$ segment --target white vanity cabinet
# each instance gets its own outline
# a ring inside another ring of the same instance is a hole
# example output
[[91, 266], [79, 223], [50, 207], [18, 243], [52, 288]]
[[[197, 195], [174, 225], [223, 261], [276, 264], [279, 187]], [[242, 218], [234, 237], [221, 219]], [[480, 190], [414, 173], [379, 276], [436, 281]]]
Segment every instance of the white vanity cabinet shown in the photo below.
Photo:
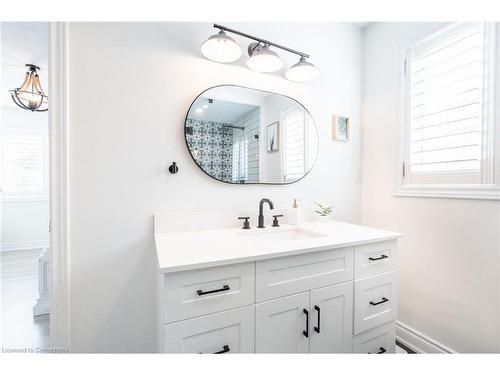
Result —
[[[395, 321], [397, 317], [397, 240], [402, 235], [398, 233], [334, 221], [325, 223], [303, 222], [299, 226], [283, 225], [273, 228], [243, 230], [235, 227], [222, 227], [218, 229], [192, 229], [191, 224], [200, 222], [198, 214], [179, 218], [175, 215], [155, 215], [155, 241], [159, 265], [161, 310], [158, 324], [161, 340], [160, 351], [166, 353], [216, 353], [221, 354], [246, 353], [395, 353]], [[228, 215], [224, 212], [219, 215], [211, 214], [205, 218], [215, 217], [217, 222], [224, 223]], [[242, 216], [234, 212], [233, 217]]]
[[394, 353], [394, 323], [397, 316], [397, 293], [396, 240], [390, 240], [277, 257], [267, 259], [167, 273], [162, 274], [162, 351], [168, 353], [377, 353]]

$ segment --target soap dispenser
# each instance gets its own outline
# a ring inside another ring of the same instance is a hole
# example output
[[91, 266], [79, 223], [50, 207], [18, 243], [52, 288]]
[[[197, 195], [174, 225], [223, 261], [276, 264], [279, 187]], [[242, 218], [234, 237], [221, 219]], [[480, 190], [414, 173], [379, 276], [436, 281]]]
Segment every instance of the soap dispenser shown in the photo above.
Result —
[[292, 207], [289, 211], [287, 217], [288, 215], [288, 223], [292, 225], [299, 225], [301, 220], [300, 210], [299, 205], [298, 203], [299, 199], [294, 199], [292, 205]]

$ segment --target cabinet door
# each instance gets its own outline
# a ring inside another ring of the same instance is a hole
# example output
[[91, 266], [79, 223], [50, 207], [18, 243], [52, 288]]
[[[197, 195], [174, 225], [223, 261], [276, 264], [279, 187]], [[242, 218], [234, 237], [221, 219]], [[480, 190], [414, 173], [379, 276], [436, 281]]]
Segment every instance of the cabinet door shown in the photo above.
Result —
[[[309, 326], [308, 314], [303, 311], [309, 309], [309, 292], [301, 293], [261, 303], [256, 305], [256, 328], [255, 333], [256, 353], [309, 353], [309, 340], [304, 333]], [[310, 328], [308, 334], [311, 334]]]
[[310, 349], [310, 353], [348, 353], [352, 352], [352, 339], [353, 319], [352, 315], [353, 303], [353, 281], [313, 290], [311, 292], [311, 320]]
[[169, 353], [215, 353], [219, 354], [244, 353], [252, 353], [254, 349], [254, 305], [235, 309], [169, 324], [164, 325], [163, 334], [164, 352]]

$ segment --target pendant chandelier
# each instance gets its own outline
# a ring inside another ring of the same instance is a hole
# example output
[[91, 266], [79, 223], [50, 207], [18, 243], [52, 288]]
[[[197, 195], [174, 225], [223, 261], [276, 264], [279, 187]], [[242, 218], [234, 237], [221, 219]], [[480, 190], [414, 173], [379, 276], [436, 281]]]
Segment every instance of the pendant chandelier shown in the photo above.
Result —
[[40, 83], [38, 72], [41, 69], [37, 66], [32, 64], [25, 64], [28, 69], [24, 81], [20, 87], [9, 91], [15, 104], [21, 108], [27, 110], [41, 112], [48, 110], [48, 98], [44, 93]]

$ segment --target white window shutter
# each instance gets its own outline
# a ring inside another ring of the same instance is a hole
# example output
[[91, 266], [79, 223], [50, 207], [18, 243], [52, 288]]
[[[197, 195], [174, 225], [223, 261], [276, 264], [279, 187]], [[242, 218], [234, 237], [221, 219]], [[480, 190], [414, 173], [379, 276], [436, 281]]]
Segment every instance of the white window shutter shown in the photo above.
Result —
[[306, 167], [305, 160], [305, 144], [304, 140], [305, 134], [305, 114], [304, 110], [297, 106], [296, 106], [284, 111], [284, 124], [283, 128], [284, 132], [284, 167], [285, 181], [291, 181], [299, 179], [303, 176]]
[[300, 106], [294, 106], [282, 112], [282, 125], [284, 136], [284, 158], [283, 162], [284, 170], [284, 181], [287, 182], [295, 181], [303, 177], [312, 167], [316, 158], [318, 150], [318, 138], [315, 127], [309, 114]]
[[488, 68], [492, 57], [489, 33], [494, 32], [486, 23], [469, 23], [467, 24], [454, 24], [406, 50], [405, 59], [405, 142], [406, 148], [404, 164], [406, 181], [410, 183], [481, 183], [484, 158], [484, 134], [488, 119], [486, 111], [491, 88], [487, 83], [491, 73]]

